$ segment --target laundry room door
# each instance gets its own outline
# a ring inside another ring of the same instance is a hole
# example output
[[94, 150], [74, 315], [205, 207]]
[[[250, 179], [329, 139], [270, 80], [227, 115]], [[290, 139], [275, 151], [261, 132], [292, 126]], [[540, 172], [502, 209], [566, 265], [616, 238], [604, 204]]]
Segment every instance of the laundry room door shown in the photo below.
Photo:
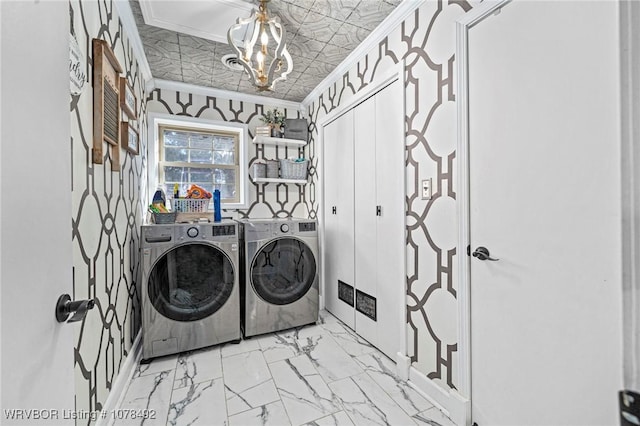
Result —
[[619, 77], [617, 2], [514, 1], [468, 30], [469, 171], [470, 286], [471, 296], [471, 388], [472, 422], [480, 426], [521, 425], [618, 425], [617, 392], [622, 387], [620, 194]]
[[69, 94], [69, 5], [65, 2], [0, 2], [1, 53], [2, 71], [0, 85], [2, 89], [1, 108], [1, 232], [1, 363], [2, 397], [0, 411], [0, 423], [37, 425], [68, 424], [75, 422], [67, 417], [74, 410], [74, 327], [79, 324], [59, 324], [54, 317], [57, 298], [64, 293], [73, 294], [72, 280], [71, 179]]

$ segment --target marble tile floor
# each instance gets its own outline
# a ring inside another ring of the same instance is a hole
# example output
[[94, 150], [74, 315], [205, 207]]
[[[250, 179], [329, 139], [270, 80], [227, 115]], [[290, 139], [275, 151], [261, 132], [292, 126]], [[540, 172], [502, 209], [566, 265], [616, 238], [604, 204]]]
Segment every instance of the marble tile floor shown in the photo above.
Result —
[[318, 324], [247, 339], [238, 344], [226, 344], [157, 359], [137, 367], [118, 412], [121, 418], [110, 422], [113, 426], [130, 425], [230, 425], [277, 425], [410, 425], [453, 426], [453, 422], [411, 387], [394, 376], [395, 364], [330, 314], [322, 311]]

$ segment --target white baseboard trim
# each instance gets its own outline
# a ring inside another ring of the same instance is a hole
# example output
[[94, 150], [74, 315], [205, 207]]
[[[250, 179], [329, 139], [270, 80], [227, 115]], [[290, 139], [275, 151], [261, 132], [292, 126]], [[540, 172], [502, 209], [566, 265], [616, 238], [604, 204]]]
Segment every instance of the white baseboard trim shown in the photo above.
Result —
[[407, 382], [409, 379], [411, 363], [411, 359], [405, 355], [401, 352], [397, 352], [396, 359], [396, 372], [399, 378], [403, 381]]
[[120, 407], [130, 383], [131, 379], [142, 356], [142, 346], [141, 342], [142, 336], [141, 331], [139, 331], [134, 341], [127, 357], [112, 387], [108, 397], [104, 405], [100, 415], [97, 420], [95, 426], [107, 426], [112, 424], [114, 419], [109, 414], [119, 407]]
[[454, 422], [457, 426], [466, 426], [470, 424], [470, 401], [454, 390], [449, 390], [444, 389], [428, 378], [414, 367], [411, 367], [409, 373], [409, 385], [424, 396], [428, 400], [432, 403]]

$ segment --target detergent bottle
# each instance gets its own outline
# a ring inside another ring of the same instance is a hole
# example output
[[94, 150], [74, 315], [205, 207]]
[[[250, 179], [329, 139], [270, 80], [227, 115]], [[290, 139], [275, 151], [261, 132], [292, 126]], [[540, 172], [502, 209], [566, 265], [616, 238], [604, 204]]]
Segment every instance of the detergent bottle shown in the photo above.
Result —
[[221, 220], [221, 214], [220, 195], [220, 191], [216, 188], [213, 193], [214, 211], [214, 222], [220, 222]]

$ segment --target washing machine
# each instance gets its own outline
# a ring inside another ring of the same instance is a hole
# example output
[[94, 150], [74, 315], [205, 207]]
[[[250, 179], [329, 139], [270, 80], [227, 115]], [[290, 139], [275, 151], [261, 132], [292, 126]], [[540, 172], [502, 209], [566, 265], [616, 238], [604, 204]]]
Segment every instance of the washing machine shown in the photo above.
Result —
[[317, 222], [313, 220], [287, 218], [289, 219], [249, 219], [240, 221], [243, 250], [244, 271], [243, 276], [244, 285], [241, 299], [244, 336], [248, 337], [314, 323], [318, 320], [319, 290], [318, 241]]
[[142, 316], [143, 360], [241, 339], [240, 316], [240, 292], [239, 235], [237, 221], [223, 221], [216, 223], [196, 223], [141, 226], [141, 304]]

